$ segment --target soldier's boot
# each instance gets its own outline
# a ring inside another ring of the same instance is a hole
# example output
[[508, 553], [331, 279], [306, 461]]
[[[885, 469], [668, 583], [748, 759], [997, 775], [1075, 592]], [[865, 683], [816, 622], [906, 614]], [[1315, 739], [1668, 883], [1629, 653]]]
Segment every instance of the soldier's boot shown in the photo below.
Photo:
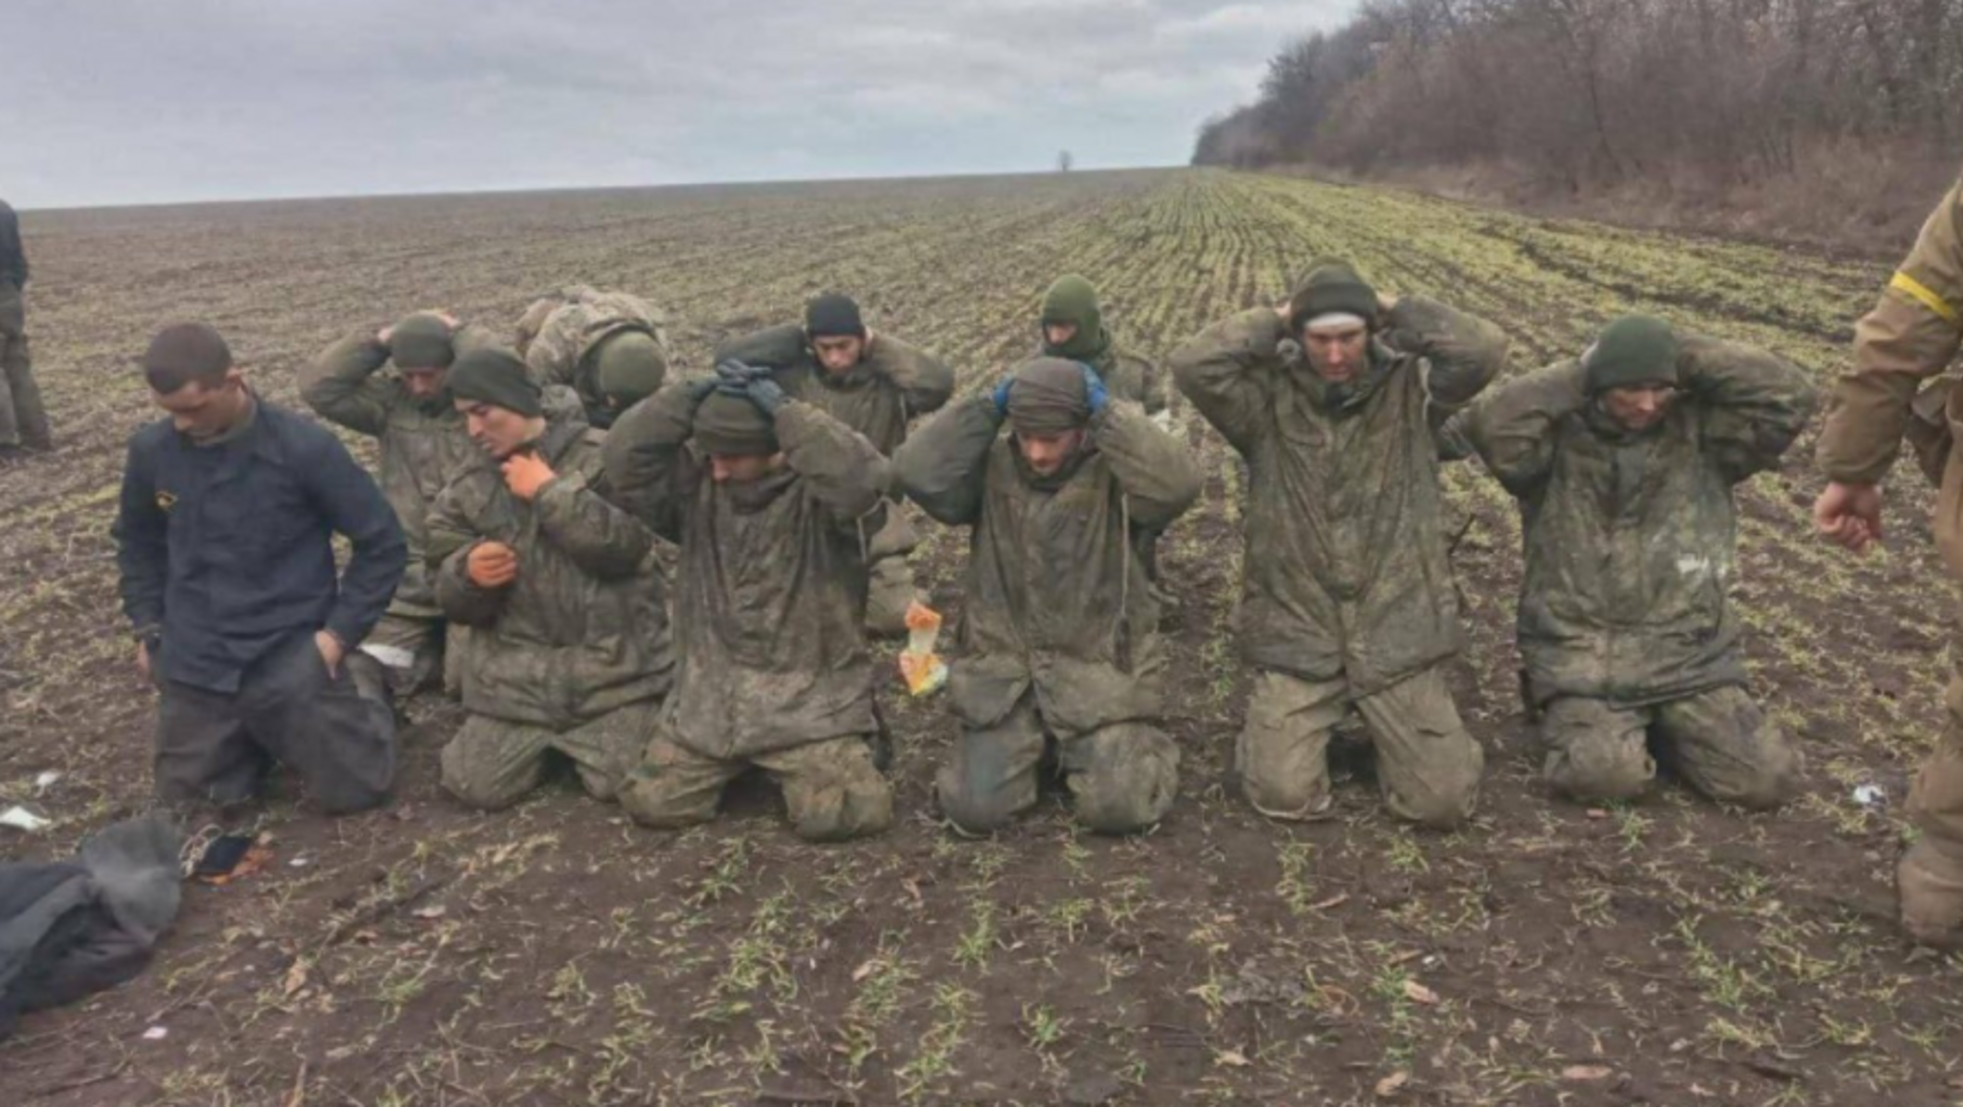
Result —
[[[1898, 867], [1898, 890], [1904, 927], [1917, 942], [1940, 948], [1963, 948], [1963, 731], [1959, 731], [1953, 708], [1950, 729], [1933, 755], [1919, 769], [1908, 798], [1906, 814], [1920, 835], [1905, 853]], [[1954, 703], [1958, 690], [1952, 687], [1949, 699]]]
[[1942, 949], [1963, 949], [1963, 858], [1952, 846], [1924, 837], [1911, 844], [1898, 865], [1897, 877], [1902, 923], [1909, 936], [1920, 944]]
[[893, 555], [874, 562], [871, 567], [865, 618], [865, 630], [874, 637], [893, 638], [904, 636], [907, 632], [905, 617], [910, 607], [919, 597], [911, 566], [904, 555]]

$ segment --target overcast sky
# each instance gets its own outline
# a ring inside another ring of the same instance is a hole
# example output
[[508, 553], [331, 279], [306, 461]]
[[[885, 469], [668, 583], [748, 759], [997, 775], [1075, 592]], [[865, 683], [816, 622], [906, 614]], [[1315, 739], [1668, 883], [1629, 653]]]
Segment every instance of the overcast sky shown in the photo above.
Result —
[[1355, 0], [1217, 3], [1198, 0], [555, 0], [5, 0], [0, 65], [0, 194], [22, 208], [230, 198], [1042, 170], [1067, 148], [1082, 168], [1183, 164], [1202, 118], [1252, 98], [1266, 59], [1286, 40], [1339, 20]]

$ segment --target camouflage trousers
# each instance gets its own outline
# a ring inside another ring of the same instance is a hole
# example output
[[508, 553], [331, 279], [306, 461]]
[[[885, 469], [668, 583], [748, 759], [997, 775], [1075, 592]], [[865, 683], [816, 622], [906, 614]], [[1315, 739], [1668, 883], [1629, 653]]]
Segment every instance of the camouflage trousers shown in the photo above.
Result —
[[1958, 667], [1944, 695], [1948, 722], [1935, 750], [1920, 766], [1909, 793], [1905, 812], [1917, 836], [1902, 856], [1898, 869], [1898, 890], [1904, 927], [1914, 939], [1926, 945], [1963, 949], [1963, 637], [1951, 646]]
[[874, 637], [898, 637], [906, 634], [905, 615], [919, 594], [909, 556], [920, 543], [919, 534], [899, 502], [888, 502], [885, 525], [869, 538], [868, 555], [870, 559], [865, 628]]
[[32, 371], [25, 327], [23, 294], [9, 283], [0, 283], [0, 445], [0, 447], [27, 447], [44, 450], [52, 447], [51, 430], [39, 388]]
[[310, 632], [298, 632], [244, 672], [238, 692], [225, 694], [162, 679], [154, 762], [156, 793], [165, 803], [231, 805], [255, 798], [275, 762], [298, 771], [315, 803], [331, 814], [375, 808], [385, 801], [396, 776], [396, 738], [393, 714], [380, 689], [359, 688], [355, 672], [345, 663], [331, 676]]
[[570, 761], [587, 792], [599, 800], [612, 800], [647, 746], [659, 718], [660, 700], [649, 700], [624, 707], [565, 731], [473, 714], [441, 753], [442, 785], [465, 805], [482, 810], [498, 810], [513, 804], [547, 780], [555, 755]]
[[1078, 824], [1098, 833], [1123, 834], [1149, 829], [1163, 818], [1177, 794], [1179, 753], [1171, 738], [1156, 724], [1138, 721], [1119, 722], [1082, 734], [1053, 734], [1044, 724], [1033, 693], [1026, 693], [1005, 718], [986, 727], [964, 726], [936, 780], [936, 791], [942, 811], [960, 830], [977, 834], [994, 832], [1037, 803], [1041, 768], [1049, 755], [1071, 796], [1073, 814]]
[[620, 793], [620, 804], [637, 823], [659, 829], [676, 829], [714, 820], [725, 786], [752, 767], [763, 769], [781, 788], [793, 830], [799, 837], [814, 841], [839, 841], [881, 832], [893, 821], [893, 794], [890, 782], [875, 766], [868, 736], [847, 736], [744, 757], [721, 759], [700, 754], [663, 735], [650, 742], [640, 766], [632, 771]]
[[[359, 652], [374, 659], [384, 671], [389, 688], [395, 696], [405, 698], [430, 686], [443, 677], [449, 652], [446, 648], [446, 622], [440, 614], [393, 603], [359, 648]], [[460, 656], [463, 652], [459, 645], [455, 652]]]
[[911, 564], [905, 554], [896, 554], [874, 562], [870, 567], [865, 623], [867, 632], [876, 637], [899, 637], [907, 632], [905, 615], [919, 594]]
[[1712, 799], [1754, 809], [1768, 809], [1786, 802], [1796, 793], [1804, 757], [1777, 725], [1767, 718], [1743, 688], [1731, 686], [1641, 708], [1621, 708], [1598, 698], [1556, 697], [1544, 707], [1539, 731], [1547, 750], [1542, 775], [1558, 791], [1583, 802], [1632, 799], [1646, 791], [1657, 773], [1651, 745], [1691, 787]]
[[1236, 764], [1247, 799], [1260, 812], [1273, 818], [1303, 820], [1323, 816], [1332, 806], [1327, 751], [1332, 732], [1353, 704], [1363, 719], [1376, 756], [1376, 773], [1384, 803], [1396, 817], [1446, 830], [1469, 820], [1475, 805], [1484, 764], [1483, 750], [1463, 725], [1440, 666], [1434, 666], [1379, 691], [1356, 698], [1344, 678], [1314, 681], [1272, 670], [1257, 671], [1236, 753]]

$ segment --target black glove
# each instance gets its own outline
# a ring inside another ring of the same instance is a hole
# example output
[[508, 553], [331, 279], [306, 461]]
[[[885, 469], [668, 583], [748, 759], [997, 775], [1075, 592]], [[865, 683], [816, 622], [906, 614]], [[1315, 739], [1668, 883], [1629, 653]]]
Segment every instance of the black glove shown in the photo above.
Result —
[[763, 371], [749, 380], [745, 390], [746, 397], [765, 415], [773, 418], [779, 409], [788, 399], [787, 395], [767, 371]]

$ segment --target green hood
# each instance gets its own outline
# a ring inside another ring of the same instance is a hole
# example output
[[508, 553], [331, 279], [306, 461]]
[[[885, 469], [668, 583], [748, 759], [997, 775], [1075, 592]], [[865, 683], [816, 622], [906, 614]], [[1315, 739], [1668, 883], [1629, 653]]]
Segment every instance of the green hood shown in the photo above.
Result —
[[1093, 361], [1104, 356], [1110, 346], [1110, 337], [1104, 326], [1097, 290], [1087, 279], [1076, 275], [1066, 275], [1051, 285], [1044, 297], [1040, 320], [1042, 324], [1059, 323], [1075, 324], [1076, 332], [1068, 342], [1054, 346], [1044, 336], [1043, 351], [1046, 355], [1081, 361]]

